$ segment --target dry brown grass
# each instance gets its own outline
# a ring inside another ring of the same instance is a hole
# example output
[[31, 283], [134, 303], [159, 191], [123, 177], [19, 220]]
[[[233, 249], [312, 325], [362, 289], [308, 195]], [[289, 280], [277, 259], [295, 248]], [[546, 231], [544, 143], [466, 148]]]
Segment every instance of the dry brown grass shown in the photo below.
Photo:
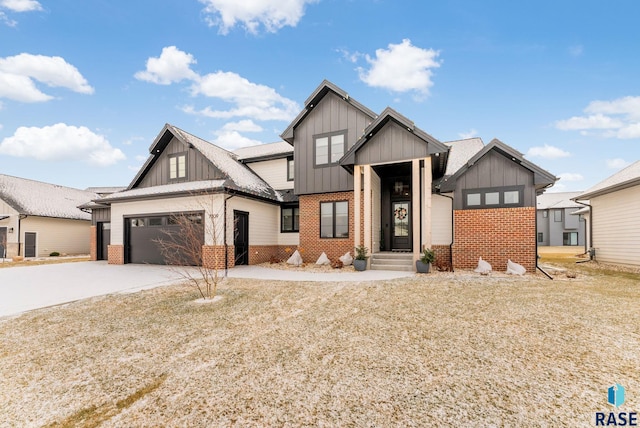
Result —
[[15, 262], [10, 259], [4, 259], [4, 261], [0, 261], [0, 268], [18, 267], [22, 267], [38, 265], [50, 264], [67, 263], [89, 261], [89, 256], [74, 256], [72, 257], [48, 258], [24, 259], [24, 260]]
[[485, 278], [469, 272], [428, 274], [394, 281], [328, 284], [237, 280], [224, 281], [219, 290], [224, 300], [206, 306], [193, 303], [196, 296], [190, 288], [175, 286], [126, 295], [109, 296], [37, 311], [0, 321], [0, 407], [2, 426], [389, 426], [592, 426], [595, 411], [607, 411], [606, 388], [615, 381], [627, 387], [626, 411], [640, 410], [640, 318], [638, 281], [617, 276], [606, 280], [580, 272], [574, 281], [563, 277], [551, 282], [539, 275], [521, 278], [495, 274]]

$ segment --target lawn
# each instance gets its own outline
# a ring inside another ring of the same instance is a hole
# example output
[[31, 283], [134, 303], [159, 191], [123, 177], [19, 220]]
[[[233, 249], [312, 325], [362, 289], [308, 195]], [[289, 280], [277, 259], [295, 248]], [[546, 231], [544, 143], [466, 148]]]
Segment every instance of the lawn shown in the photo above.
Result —
[[552, 281], [539, 274], [513, 278], [499, 273], [484, 277], [471, 272], [437, 273], [390, 281], [339, 283], [310, 283], [228, 280], [218, 288], [224, 299], [212, 304], [197, 304], [194, 289], [178, 285], [131, 294], [101, 297], [0, 320], [0, 426], [127, 426], [522, 426], [594, 426], [595, 412], [609, 412], [606, 391], [615, 382], [627, 388], [627, 401], [619, 411], [640, 411], [640, 276], [593, 273], [585, 265], [574, 280], [560, 274]]

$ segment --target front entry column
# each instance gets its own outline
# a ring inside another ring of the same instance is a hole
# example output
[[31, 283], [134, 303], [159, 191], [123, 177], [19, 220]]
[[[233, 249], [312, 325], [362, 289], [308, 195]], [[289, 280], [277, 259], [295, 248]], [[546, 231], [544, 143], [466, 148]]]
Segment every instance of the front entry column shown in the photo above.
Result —
[[[364, 240], [363, 245], [368, 248], [370, 253], [372, 252], [372, 185], [371, 178], [372, 170], [370, 165], [363, 165], [364, 173]], [[367, 264], [369, 268], [369, 257]]]
[[424, 159], [423, 179], [422, 212], [422, 242], [425, 248], [432, 248], [432, 190], [431, 192], [432, 184], [432, 171], [431, 156]]
[[357, 165], [354, 168], [354, 235], [354, 246], [359, 246], [361, 243], [361, 187], [362, 189], [361, 180], [361, 166]]
[[418, 260], [420, 257], [421, 248], [420, 247], [420, 241], [421, 237], [420, 232], [420, 222], [421, 218], [420, 201], [420, 159], [412, 159], [412, 178], [411, 182], [412, 196], [412, 222], [413, 250], [414, 260]]

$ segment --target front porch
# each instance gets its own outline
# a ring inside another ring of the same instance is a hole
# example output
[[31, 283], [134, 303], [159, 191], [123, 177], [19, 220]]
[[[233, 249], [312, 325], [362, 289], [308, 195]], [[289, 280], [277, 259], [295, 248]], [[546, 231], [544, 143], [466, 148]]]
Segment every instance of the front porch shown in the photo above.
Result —
[[354, 165], [354, 246], [363, 245], [370, 250], [369, 269], [414, 270], [414, 261], [419, 259], [422, 248], [430, 248], [432, 243], [431, 225], [432, 207], [432, 165], [431, 156], [402, 162], [372, 165]]

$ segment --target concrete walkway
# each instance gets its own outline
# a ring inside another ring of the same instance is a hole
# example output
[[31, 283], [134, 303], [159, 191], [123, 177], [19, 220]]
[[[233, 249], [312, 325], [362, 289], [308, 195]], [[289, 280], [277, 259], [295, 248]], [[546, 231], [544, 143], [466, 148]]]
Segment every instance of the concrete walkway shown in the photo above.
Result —
[[[109, 265], [105, 262], [76, 262], [57, 264], [13, 267], [0, 269], [0, 317], [18, 314], [25, 311], [72, 302], [77, 300], [114, 293], [131, 292], [172, 284], [183, 279], [179, 273], [166, 266], [129, 264], [125, 265]], [[391, 279], [412, 276], [411, 272], [375, 271], [330, 273], [297, 272], [293, 271], [272, 269], [256, 266], [239, 266], [228, 270], [228, 277], [270, 280], [336, 282], [366, 281]]]

